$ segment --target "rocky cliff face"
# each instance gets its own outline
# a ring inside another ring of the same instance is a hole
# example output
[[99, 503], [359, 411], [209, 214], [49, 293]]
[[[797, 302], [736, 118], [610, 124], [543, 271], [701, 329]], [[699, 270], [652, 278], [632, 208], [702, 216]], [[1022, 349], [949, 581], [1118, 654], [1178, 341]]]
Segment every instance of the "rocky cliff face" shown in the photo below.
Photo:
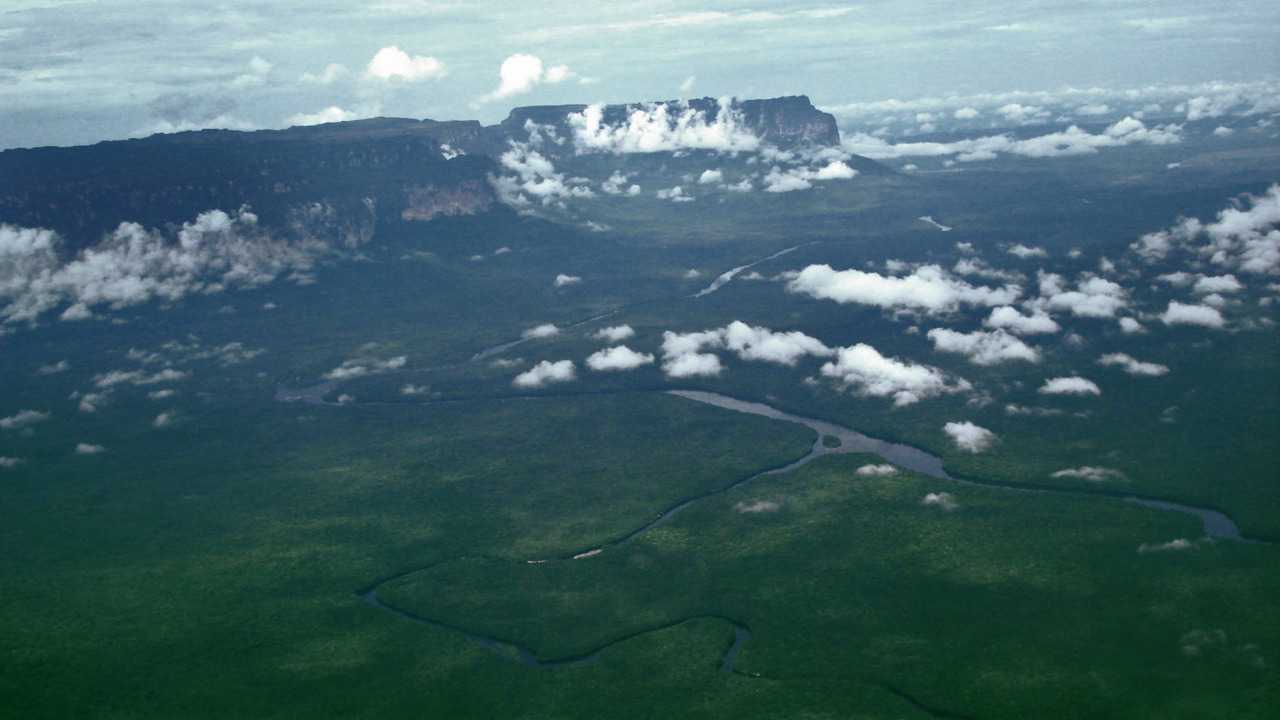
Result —
[[[583, 152], [610, 150], [578, 144], [585, 105], [518, 107], [501, 124], [485, 128], [475, 121], [444, 122], [381, 118], [275, 131], [244, 132], [217, 130], [181, 133], [81, 147], [0, 151], [0, 222], [56, 230], [65, 238], [65, 253], [91, 246], [125, 221], [160, 230], [180, 224], [214, 208], [231, 213], [246, 205], [268, 227], [288, 236], [319, 232], [326, 240], [345, 245], [368, 240], [378, 223], [428, 221], [436, 217], [485, 212], [498, 202], [492, 179], [511, 170], [498, 159], [516, 143], [529, 143], [540, 132], [539, 149], [546, 157], [567, 158]], [[598, 120], [613, 133], [642, 120], [674, 129], [690, 126], [715, 134], [727, 128], [738, 141], [787, 149], [840, 144], [834, 117], [815, 108], [805, 96], [723, 103], [712, 98], [599, 108]], [[553, 175], [535, 182], [558, 182]]]
[[[0, 153], [0, 222], [56, 230], [67, 239], [70, 251], [90, 245], [124, 221], [159, 228], [186, 221], [210, 209], [234, 210], [248, 204], [266, 225], [286, 231], [334, 226], [336, 215], [346, 215], [351, 226], [341, 231], [341, 242], [372, 233], [371, 223], [408, 218], [424, 220], [439, 215], [487, 209], [496, 198], [487, 180], [497, 167], [491, 156], [458, 152], [460, 148], [482, 145], [480, 123], [447, 123], [393, 119], [379, 119], [276, 131], [200, 131], [80, 147], [13, 150]], [[319, 226], [298, 223], [298, 217], [311, 217], [315, 207], [329, 208], [328, 221]]]

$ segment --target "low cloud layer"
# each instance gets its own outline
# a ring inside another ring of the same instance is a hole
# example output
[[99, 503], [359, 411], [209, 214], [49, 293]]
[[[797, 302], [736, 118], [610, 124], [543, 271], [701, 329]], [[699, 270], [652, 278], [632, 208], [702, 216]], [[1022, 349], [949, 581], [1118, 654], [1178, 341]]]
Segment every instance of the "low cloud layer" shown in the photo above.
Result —
[[709, 119], [704, 111], [694, 109], [685, 104], [658, 103], [638, 107], [631, 111], [625, 122], [614, 125], [604, 122], [602, 105], [592, 105], [581, 112], [568, 115], [575, 146], [581, 152], [607, 152], [616, 154], [666, 152], [692, 149], [728, 152], [753, 151], [760, 148], [760, 140], [743, 125], [740, 113], [733, 108], [730, 99], [720, 99], [715, 117]]
[[63, 320], [92, 318], [94, 309], [104, 304], [115, 310], [156, 299], [177, 300], [194, 293], [216, 293], [231, 287], [248, 288], [263, 285], [286, 273], [300, 280], [330, 248], [316, 239], [291, 242], [271, 237], [250, 211], [242, 209], [233, 214], [214, 209], [183, 225], [172, 238], [133, 223], [123, 223], [97, 246], [86, 250], [67, 262], [59, 260], [60, 237], [52, 231], [0, 225], [0, 297], [8, 302], [0, 309], [0, 316], [7, 322], [34, 321], [46, 312], [64, 305]]
[[[1184, 256], [1178, 259], [1206, 261], [1219, 267], [1254, 276], [1280, 276], [1280, 206], [1280, 184], [1274, 184], [1260, 197], [1246, 196], [1245, 201], [1218, 213], [1215, 221], [1206, 224], [1195, 218], [1184, 219], [1171, 228], [1142, 236], [1131, 248], [1146, 261], [1154, 263], [1175, 256]], [[1235, 276], [1220, 276], [1216, 278], [1204, 278], [1204, 285], [1196, 290], [1203, 292], [1234, 292], [1236, 283], [1230, 282]]]
[[1097, 134], [1092, 134], [1074, 125], [1064, 130], [1036, 137], [1022, 139], [1006, 134], [948, 142], [924, 142], [891, 144], [877, 137], [863, 133], [855, 133], [844, 141], [844, 147], [853, 153], [875, 159], [952, 156], [960, 162], [991, 160], [1004, 153], [1026, 157], [1043, 158], [1096, 153], [1101, 148], [1119, 147], [1137, 143], [1157, 145], [1173, 144], [1181, 141], [1181, 129], [1177, 126], [1160, 126], [1149, 129], [1143, 122], [1129, 116]]
[[500, 163], [507, 170], [516, 174], [498, 176], [492, 180], [495, 191], [504, 203], [517, 207], [529, 205], [534, 199], [544, 205], [570, 198], [588, 198], [594, 196], [594, 192], [585, 185], [585, 181], [577, 178], [568, 179], [561, 173], [557, 172], [552, 162], [525, 143], [513, 143], [511, 148], [500, 156]]

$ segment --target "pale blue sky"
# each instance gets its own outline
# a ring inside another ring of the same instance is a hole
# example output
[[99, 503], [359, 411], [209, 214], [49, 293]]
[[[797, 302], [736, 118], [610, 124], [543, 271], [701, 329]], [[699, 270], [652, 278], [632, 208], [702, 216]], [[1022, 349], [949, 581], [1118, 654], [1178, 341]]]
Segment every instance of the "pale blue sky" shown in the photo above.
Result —
[[[1098, 88], [1110, 91], [1191, 85], [1186, 95], [1205, 94], [1204, 88], [1275, 82], [1280, 75], [1280, 3], [1156, 0], [954, 2], [950, 0], [873, 0], [864, 3], [688, 1], [651, 0], [596, 4], [573, 0], [435, 2], [420, 0], [375, 0], [366, 6], [329, 0], [197, 3], [148, 0], [43, 1], [0, 0], [0, 148], [48, 144], [77, 144], [194, 127], [274, 128], [302, 122], [379, 115], [498, 121], [517, 105], [638, 101], [702, 95], [754, 97], [807, 93], [817, 105], [834, 108], [884, 101]], [[530, 56], [510, 63], [507, 85], [500, 91], [500, 67], [514, 55]]]

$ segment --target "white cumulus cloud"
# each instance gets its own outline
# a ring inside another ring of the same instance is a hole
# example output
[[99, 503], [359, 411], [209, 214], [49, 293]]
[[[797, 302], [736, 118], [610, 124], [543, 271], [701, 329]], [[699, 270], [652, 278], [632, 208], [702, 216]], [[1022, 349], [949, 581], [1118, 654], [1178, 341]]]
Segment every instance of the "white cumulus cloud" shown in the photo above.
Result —
[[983, 321], [985, 326], [993, 328], [1004, 328], [1018, 334], [1041, 334], [1058, 332], [1062, 327], [1041, 309], [1034, 309], [1029, 317], [1024, 315], [1015, 308], [1007, 305], [992, 309], [991, 314]]
[[574, 364], [569, 360], [555, 361], [542, 361], [529, 370], [516, 376], [513, 381], [513, 385], [522, 388], [537, 388], [552, 383], [574, 381], [576, 377]]
[[987, 331], [975, 331], [967, 334], [944, 328], [934, 328], [927, 333], [927, 337], [934, 342], [935, 350], [966, 355], [972, 363], [980, 365], [992, 365], [1011, 360], [1019, 360], [1035, 363], [1040, 359], [1038, 351], [1003, 330]]
[[1167, 309], [1159, 318], [1167, 325], [1195, 325], [1213, 328], [1222, 328], [1225, 324], [1225, 320], [1217, 309], [1204, 305], [1190, 305], [1171, 301]]
[[553, 324], [548, 323], [527, 329], [522, 332], [522, 337], [526, 339], [552, 337], [561, 331]]
[[886, 476], [895, 474], [899, 471], [896, 467], [890, 464], [868, 464], [859, 467], [855, 472], [859, 475], [868, 476]]
[[709, 121], [704, 111], [694, 109], [683, 103], [669, 104], [661, 103], [642, 106], [633, 110], [624, 122], [612, 125], [604, 121], [602, 105], [591, 105], [581, 112], [568, 115], [575, 145], [579, 151], [595, 151], [619, 154], [636, 153], [669, 152], [684, 149], [716, 150], [724, 152], [753, 151], [760, 147], [760, 140], [743, 126], [740, 113], [733, 108], [730, 99], [720, 99], [716, 116]]
[[888, 358], [871, 346], [861, 343], [853, 346], [837, 349], [836, 360], [823, 365], [820, 371], [823, 376], [833, 378], [852, 391], [858, 394], [877, 397], [893, 397], [896, 405], [901, 406], [943, 393], [966, 389], [969, 385], [963, 381], [955, 384], [949, 383], [946, 375], [936, 368]]
[[510, 56], [503, 62], [499, 70], [500, 86], [491, 93], [481, 98], [481, 102], [488, 102], [530, 92], [538, 84], [546, 83], [550, 84], [562, 82], [573, 75], [567, 66], [556, 66], [544, 69], [543, 61], [538, 56], [517, 53]]
[[1091, 466], [1081, 466], [1083, 467], [1065, 469], [1051, 473], [1050, 478], [1069, 478], [1085, 480], [1091, 482], [1127, 481], [1128, 479], [1121, 471], [1110, 468]]
[[1128, 374], [1140, 376], [1160, 376], [1169, 372], [1169, 367], [1159, 364], [1139, 361], [1124, 353], [1116, 353], [1105, 354], [1097, 361], [1104, 366], [1119, 366]]
[[628, 325], [620, 325], [601, 329], [594, 334], [594, 337], [612, 343], [619, 342], [629, 339], [635, 335], [634, 329]]
[[1047, 380], [1043, 386], [1037, 390], [1040, 394], [1045, 394], [1100, 395], [1102, 390], [1090, 380], [1077, 376], [1070, 377], [1060, 377]]
[[392, 46], [381, 49], [367, 65], [367, 75], [385, 80], [399, 78], [409, 81], [416, 81], [442, 78], [449, 73], [443, 63], [433, 57], [421, 56], [411, 56], [397, 47]]
[[955, 311], [960, 305], [994, 306], [1011, 304], [1022, 292], [1017, 286], [1009, 285], [999, 288], [971, 285], [950, 275], [937, 265], [926, 265], [903, 277], [884, 276], [854, 269], [838, 271], [825, 264], [808, 266], [790, 277], [787, 287], [790, 292], [802, 292], [820, 299], [830, 299], [840, 303], [856, 303], [872, 305], [888, 309], [901, 309], [922, 311], [932, 314]]
[[644, 365], [653, 363], [655, 359], [652, 354], [642, 353], [633, 350], [624, 345], [619, 345], [592, 353], [585, 361], [588, 367], [597, 371], [608, 371], [612, 370], [621, 371], [630, 370]]
[[985, 450], [997, 439], [994, 433], [969, 421], [962, 422], [949, 422], [944, 425], [944, 431], [952, 440], [959, 449], [976, 454]]

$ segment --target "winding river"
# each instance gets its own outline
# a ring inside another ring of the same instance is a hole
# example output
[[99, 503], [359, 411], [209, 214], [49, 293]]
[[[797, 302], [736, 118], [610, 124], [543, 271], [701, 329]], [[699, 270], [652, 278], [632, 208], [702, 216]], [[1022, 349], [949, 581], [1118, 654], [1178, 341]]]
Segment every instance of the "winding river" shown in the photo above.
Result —
[[[827, 421], [795, 415], [762, 403], [747, 401], [711, 392], [690, 390], [669, 390], [667, 394], [729, 410], [807, 426], [818, 434], [809, 454], [787, 465], [758, 473], [718, 490], [688, 499], [660, 513], [646, 525], [608, 544], [615, 547], [626, 545], [700, 500], [729, 491], [764, 476], [788, 472], [828, 454], [873, 453], [893, 464], [933, 477], [959, 483], [1019, 492], [1048, 492], [1108, 496], [1088, 491], [1065, 488], [1022, 488], [953, 477], [946, 472], [941, 459], [919, 449], [870, 437], [848, 428]], [[404, 611], [380, 600], [375, 593], [378, 586], [394, 578], [386, 578], [361, 591], [358, 596], [366, 603], [404, 619], [458, 633], [508, 659], [531, 667], [548, 668], [593, 660], [604, 650], [638, 635], [669, 628], [698, 618], [692, 617], [616, 639], [604, 646], [575, 657], [547, 660], [540, 659], [534, 650], [509, 641], [473, 632]], [[1122, 499], [1154, 508], [1192, 514], [1200, 518], [1206, 535], [1215, 538], [1247, 542], [1260, 542], [1243, 538], [1234, 521], [1217, 511], [1158, 500], [1129, 496]], [[325, 395], [337, 389], [342, 381], [330, 380], [310, 387], [298, 389], [278, 388], [275, 397], [281, 401], [322, 403]], [[720, 670], [735, 673], [734, 665], [743, 645], [751, 636], [748, 626], [740, 620], [722, 616], [699, 616], [727, 621], [734, 630], [734, 639], [721, 657]], [[569, 553], [556, 559], [532, 559], [523, 562], [533, 563], [581, 561], [599, 553], [605, 548], [597, 547]], [[839, 447], [829, 447], [823, 442], [826, 436], [839, 438]], [[475, 358], [488, 356], [483, 352]]]
[[[762, 403], [747, 401], [711, 392], [691, 390], [669, 390], [667, 394], [729, 410], [807, 426], [818, 434], [809, 453], [788, 465], [752, 475], [718, 490], [687, 499], [658, 514], [651, 522], [608, 544], [614, 547], [626, 545], [676, 515], [687, 507], [706, 498], [726, 492], [764, 476], [788, 472], [828, 454], [859, 453], [876, 454], [888, 462], [933, 477], [959, 483], [1019, 492], [1048, 492], [1118, 498], [1122, 496], [1083, 489], [1018, 487], [951, 476], [945, 470], [941, 459], [919, 449], [870, 437], [834, 423], [792, 414]], [[510, 641], [488, 636], [407, 612], [381, 601], [376, 594], [378, 586], [409, 573], [381, 579], [357, 593], [363, 601], [381, 610], [410, 621], [455, 632], [507, 659], [532, 667], [549, 668], [593, 660], [604, 650], [639, 635], [666, 629], [701, 617], [726, 621], [734, 631], [733, 640], [722, 655], [719, 667], [723, 672], [736, 673], [734, 665], [743, 645], [751, 636], [748, 626], [740, 620], [719, 615], [690, 617], [615, 639], [606, 645], [575, 657], [541, 660], [534, 650]], [[1261, 541], [1243, 538], [1236, 524], [1226, 515], [1213, 510], [1129, 495], [1121, 499], [1157, 509], [1193, 514], [1201, 519], [1205, 535], [1220, 539], [1256, 543]], [[343, 379], [331, 379], [305, 388], [277, 387], [274, 398], [279, 401], [324, 404], [326, 395], [343, 385]], [[560, 558], [524, 560], [529, 563], [583, 561], [603, 551], [602, 546], [566, 554]], [[521, 339], [480, 352], [465, 363], [483, 360], [521, 343]], [[713, 292], [748, 265], [724, 274], [698, 296]], [[838, 447], [827, 447], [823, 439], [829, 435], [840, 440]], [[567, 326], [576, 327], [613, 314], [609, 313]], [[409, 572], [419, 572], [429, 568], [419, 568]], [[944, 714], [929, 710], [938, 717]]]

